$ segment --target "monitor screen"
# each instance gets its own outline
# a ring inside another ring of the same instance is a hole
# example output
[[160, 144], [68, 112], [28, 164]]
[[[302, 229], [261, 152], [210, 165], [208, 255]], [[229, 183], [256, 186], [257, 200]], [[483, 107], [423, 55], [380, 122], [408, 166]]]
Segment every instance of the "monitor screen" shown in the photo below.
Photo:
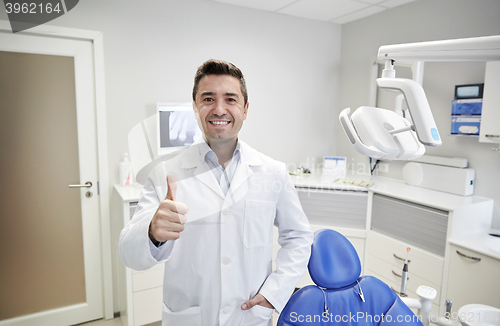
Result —
[[158, 119], [158, 154], [161, 155], [166, 154], [177, 148], [189, 146], [202, 136], [201, 132], [196, 121], [191, 103], [157, 103]]

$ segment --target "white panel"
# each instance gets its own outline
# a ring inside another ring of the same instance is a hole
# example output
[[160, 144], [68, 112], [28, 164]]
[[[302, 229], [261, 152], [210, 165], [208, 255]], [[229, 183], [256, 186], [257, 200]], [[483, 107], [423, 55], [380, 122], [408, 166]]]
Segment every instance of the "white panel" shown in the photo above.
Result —
[[369, 6], [368, 4], [346, 0], [302, 0], [296, 2], [277, 12], [295, 16], [312, 19], [327, 21], [360, 10]]

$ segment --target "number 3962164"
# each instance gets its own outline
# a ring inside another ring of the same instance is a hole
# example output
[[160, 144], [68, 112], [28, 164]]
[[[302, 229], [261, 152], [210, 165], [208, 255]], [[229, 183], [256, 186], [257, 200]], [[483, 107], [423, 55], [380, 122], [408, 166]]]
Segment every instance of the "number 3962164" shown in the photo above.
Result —
[[54, 12], [59, 13], [61, 12], [60, 3], [56, 3], [54, 6], [52, 3], [39, 4], [35, 3], [5, 3], [5, 6], [7, 14], [13, 13], [17, 14], [19, 13], [30, 14], [34, 14], [47, 13], [49, 14]]

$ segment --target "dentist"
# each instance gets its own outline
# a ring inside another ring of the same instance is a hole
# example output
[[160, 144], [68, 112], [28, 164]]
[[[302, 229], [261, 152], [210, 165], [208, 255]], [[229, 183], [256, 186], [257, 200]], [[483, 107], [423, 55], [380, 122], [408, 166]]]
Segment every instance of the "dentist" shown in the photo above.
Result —
[[[193, 86], [193, 107], [203, 138], [174, 157], [157, 165], [150, 174], [134, 216], [121, 232], [119, 245], [121, 259], [128, 267], [138, 270], [148, 269], [159, 263], [165, 263], [162, 326], [208, 325], [213, 326], [267, 326], [274, 310], [281, 311], [304, 273], [308, 262], [313, 235], [285, 165], [258, 152], [240, 140], [238, 134], [247, 115], [249, 105], [245, 81], [240, 69], [227, 61], [209, 60], [198, 68]], [[281, 246], [276, 258], [276, 269], [272, 270], [274, 226], [280, 231], [278, 241]]]

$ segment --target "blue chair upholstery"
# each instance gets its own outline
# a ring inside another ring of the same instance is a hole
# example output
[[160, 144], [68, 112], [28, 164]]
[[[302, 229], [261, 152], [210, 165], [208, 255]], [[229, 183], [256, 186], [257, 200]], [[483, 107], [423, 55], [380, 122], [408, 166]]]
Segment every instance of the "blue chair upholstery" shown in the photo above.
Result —
[[296, 292], [291, 298], [281, 313], [277, 324], [278, 326], [319, 325], [407, 325], [423, 326], [414, 314], [386, 284], [372, 276], [360, 276], [361, 270], [361, 265], [356, 251], [350, 242], [341, 234], [333, 230], [325, 229], [316, 232], [311, 251], [311, 255], [308, 267], [311, 278], [317, 284], [307, 286]]

